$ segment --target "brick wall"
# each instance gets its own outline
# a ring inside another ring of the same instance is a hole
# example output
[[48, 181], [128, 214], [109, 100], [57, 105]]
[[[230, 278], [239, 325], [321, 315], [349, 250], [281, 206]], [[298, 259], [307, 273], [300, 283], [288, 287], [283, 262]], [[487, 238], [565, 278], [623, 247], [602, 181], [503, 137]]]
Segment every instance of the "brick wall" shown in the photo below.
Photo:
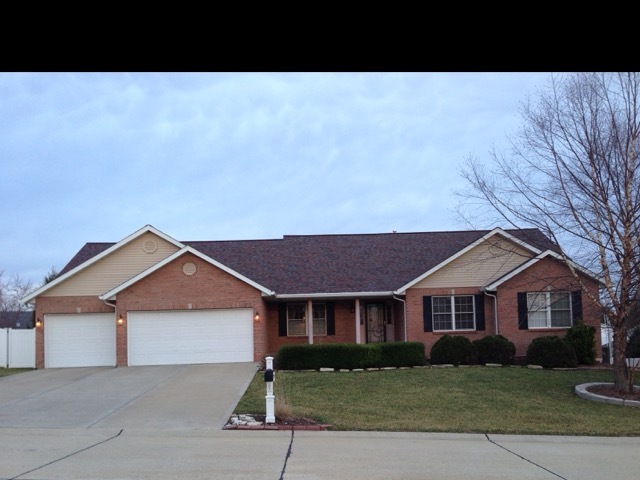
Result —
[[[355, 343], [356, 339], [355, 328], [355, 314], [351, 311], [355, 301], [334, 301], [335, 315], [335, 335], [326, 335], [324, 336], [314, 335], [313, 339], [314, 344], [331, 343]], [[267, 336], [268, 340], [268, 353], [275, 356], [282, 345], [289, 344], [308, 344], [308, 336], [279, 336], [279, 304], [275, 303], [268, 304]]]
[[[500, 328], [499, 332], [513, 342], [516, 347], [516, 355], [522, 357], [526, 355], [526, 350], [533, 339], [538, 337], [552, 335], [564, 337], [566, 329], [560, 328], [519, 330], [518, 323], [517, 292], [524, 292], [545, 291], [549, 288], [553, 290], [569, 291], [580, 290], [580, 285], [566, 267], [557, 261], [548, 258], [542, 260], [510, 280], [501, 285], [498, 289], [498, 312], [500, 320]], [[601, 348], [600, 325], [601, 316], [598, 308], [583, 291], [582, 298], [583, 323], [596, 327], [596, 356], [600, 357]], [[587, 284], [587, 288], [593, 295], [597, 295], [597, 283], [591, 280], [584, 279]]]
[[431, 349], [434, 343], [445, 334], [465, 336], [472, 341], [494, 333], [493, 322], [492, 304], [491, 299], [485, 298], [485, 322], [486, 326], [484, 331], [464, 332], [424, 332], [423, 311], [423, 297], [427, 296], [472, 295], [476, 295], [480, 293], [479, 287], [466, 287], [464, 288], [423, 288], [409, 289], [406, 296], [407, 308], [407, 332], [408, 340], [422, 342], [425, 344], [425, 356], [429, 359]]
[[[117, 295], [117, 316], [122, 315], [126, 323], [117, 329], [117, 365], [127, 365], [126, 311], [135, 311], [244, 308], [250, 308], [260, 313], [261, 321], [253, 322], [254, 332], [254, 361], [261, 361], [266, 353], [266, 329], [265, 325], [266, 311], [260, 291], [222, 270], [192, 254], [186, 254], [149, 275]], [[185, 275], [182, 268], [187, 261], [196, 265], [196, 271], [191, 275]]]
[[[261, 320], [253, 323], [254, 333], [254, 361], [262, 361], [267, 351], [267, 311], [260, 291], [222, 270], [192, 254], [186, 254], [117, 294], [116, 318], [122, 316], [125, 321], [123, 325], [118, 325], [116, 331], [117, 366], [127, 366], [127, 311], [175, 310], [230, 308], [250, 308], [259, 313]], [[36, 302], [36, 318], [43, 318], [46, 313], [95, 313], [114, 312], [113, 308], [107, 305], [96, 297], [39, 297]], [[44, 368], [44, 334], [42, 326], [36, 333], [36, 368]], [[184, 275], [183, 266], [187, 261], [196, 265], [196, 272], [192, 275]]]
[[[553, 290], [571, 291], [580, 289], [579, 285], [568, 269], [559, 262], [552, 259], [544, 259], [503, 284], [497, 289], [498, 333], [506, 337], [516, 345], [516, 356], [524, 357], [529, 345], [534, 338], [549, 335], [565, 336], [566, 328], [523, 330], [518, 329], [518, 316], [517, 293], [525, 291], [544, 291], [549, 287]], [[420, 341], [425, 343], [425, 353], [428, 359], [432, 345], [444, 334], [463, 335], [472, 341], [486, 336], [495, 334], [494, 299], [485, 295], [485, 330], [474, 332], [424, 332], [423, 321], [423, 296], [444, 295], [473, 295], [481, 293], [479, 287], [449, 289], [411, 289], [406, 293], [408, 341]], [[583, 323], [596, 327], [596, 353], [601, 352], [600, 325], [600, 311], [584, 292], [582, 296]], [[594, 281], [585, 279], [589, 291], [593, 294], [597, 293], [597, 285]]]

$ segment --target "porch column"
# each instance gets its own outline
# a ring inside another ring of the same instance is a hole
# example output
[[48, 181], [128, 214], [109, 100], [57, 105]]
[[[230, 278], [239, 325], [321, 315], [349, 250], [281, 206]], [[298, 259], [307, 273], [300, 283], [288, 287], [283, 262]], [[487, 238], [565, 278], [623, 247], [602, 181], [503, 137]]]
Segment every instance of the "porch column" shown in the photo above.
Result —
[[355, 318], [356, 340], [356, 344], [358, 344], [362, 343], [361, 338], [360, 314], [360, 302], [358, 298], [356, 298], [355, 303]]
[[313, 317], [312, 300], [308, 300], [307, 305], [307, 318], [308, 344], [313, 344]]

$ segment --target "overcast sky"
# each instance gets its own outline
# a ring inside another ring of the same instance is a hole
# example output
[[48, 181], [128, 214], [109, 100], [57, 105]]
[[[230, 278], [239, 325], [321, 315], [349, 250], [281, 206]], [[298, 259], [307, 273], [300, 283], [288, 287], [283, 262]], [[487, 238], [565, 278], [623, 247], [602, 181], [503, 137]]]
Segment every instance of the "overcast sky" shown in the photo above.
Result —
[[407, 232], [464, 229], [468, 227], [456, 217], [454, 191], [465, 184], [460, 175], [461, 164], [470, 153], [484, 158], [492, 144], [501, 144], [520, 125], [519, 105], [549, 78], [544, 73], [18, 73], [0, 72], [0, 268], [8, 276], [18, 274], [38, 285], [52, 266], [59, 271], [86, 242], [117, 242], [148, 223], [178, 240], [219, 240], [273, 238], [296, 234]]

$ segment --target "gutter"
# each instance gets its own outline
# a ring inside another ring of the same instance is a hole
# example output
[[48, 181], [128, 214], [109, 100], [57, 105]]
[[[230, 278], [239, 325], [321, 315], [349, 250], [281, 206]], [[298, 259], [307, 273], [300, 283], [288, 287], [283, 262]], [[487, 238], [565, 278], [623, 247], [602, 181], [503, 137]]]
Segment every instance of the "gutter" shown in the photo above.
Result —
[[394, 291], [385, 291], [383, 292], [350, 292], [328, 293], [312, 293], [290, 294], [276, 294], [274, 298], [283, 300], [292, 299], [310, 299], [317, 298], [315, 299], [334, 298], [352, 298], [356, 297], [361, 298], [388, 297], [394, 297]]

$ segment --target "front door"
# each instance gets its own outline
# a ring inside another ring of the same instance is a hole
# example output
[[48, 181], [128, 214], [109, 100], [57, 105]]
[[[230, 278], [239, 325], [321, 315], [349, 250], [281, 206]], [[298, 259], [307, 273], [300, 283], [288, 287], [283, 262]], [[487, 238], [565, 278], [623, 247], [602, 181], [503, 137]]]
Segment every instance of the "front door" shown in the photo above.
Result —
[[385, 329], [386, 321], [385, 315], [386, 309], [384, 303], [367, 303], [366, 306], [367, 343], [383, 342], [386, 340], [385, 335], [386, 327]]

